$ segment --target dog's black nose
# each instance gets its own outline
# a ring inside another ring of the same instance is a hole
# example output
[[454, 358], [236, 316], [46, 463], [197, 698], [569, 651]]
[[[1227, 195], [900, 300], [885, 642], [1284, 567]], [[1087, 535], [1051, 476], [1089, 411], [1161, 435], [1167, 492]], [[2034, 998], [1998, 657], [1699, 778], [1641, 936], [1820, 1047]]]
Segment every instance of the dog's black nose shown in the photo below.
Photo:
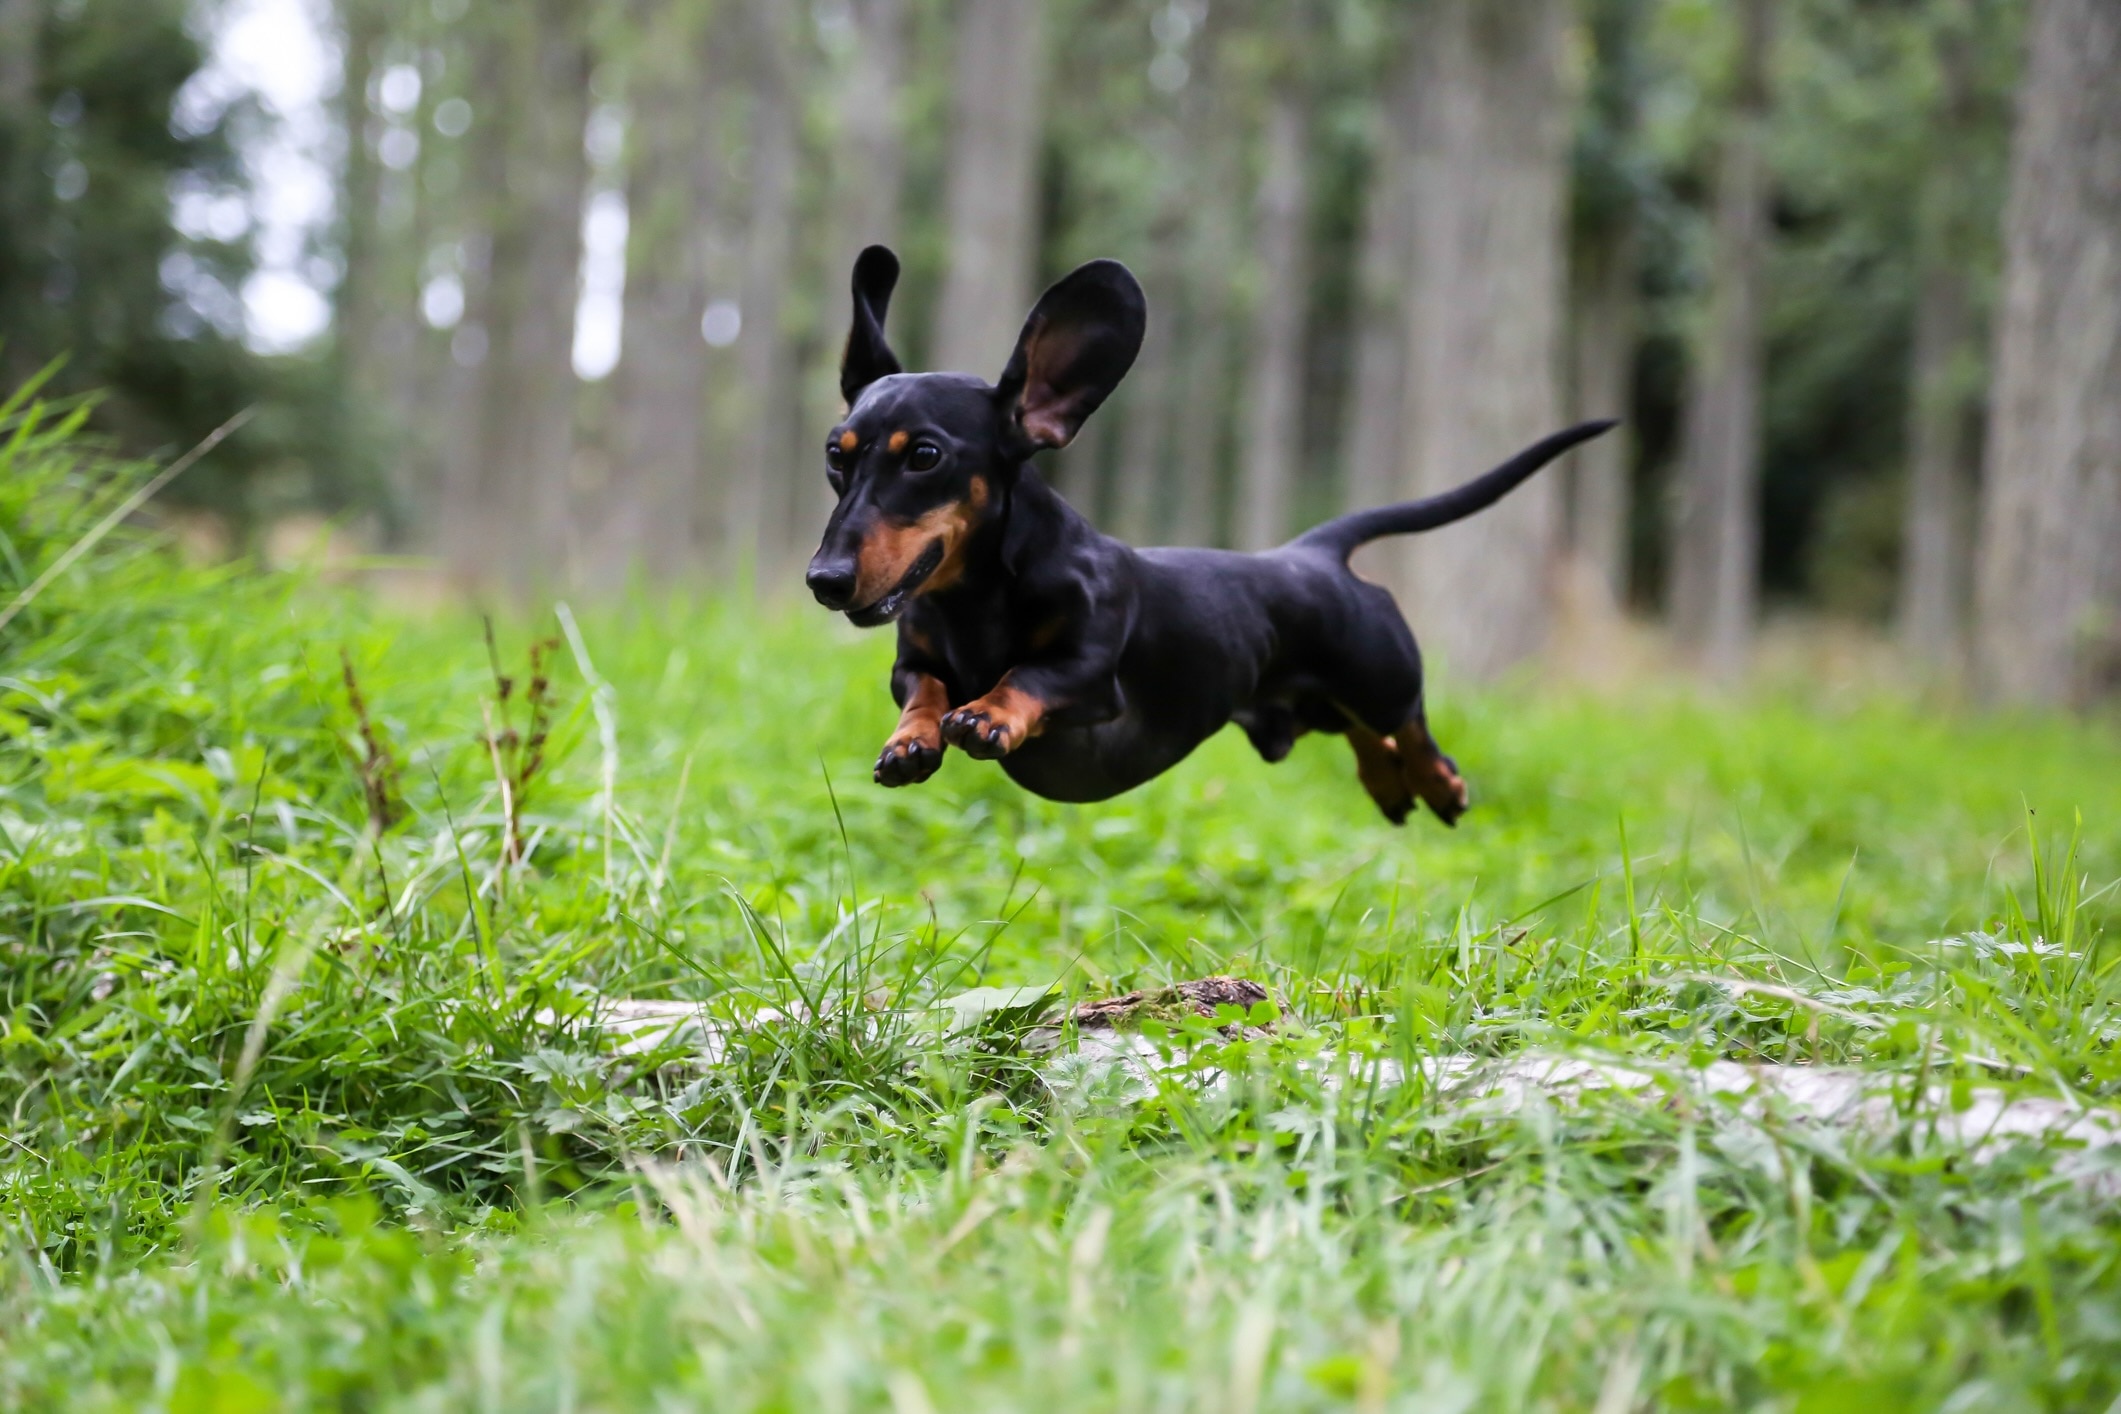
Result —
[[848, 607], [856, 588], [857, 578], [856, 567], [851, 560], [827, 560], [821, 558], [811, 561], [806, 577], [806, 583], [820, 604], [831, 610], [840, 610]]

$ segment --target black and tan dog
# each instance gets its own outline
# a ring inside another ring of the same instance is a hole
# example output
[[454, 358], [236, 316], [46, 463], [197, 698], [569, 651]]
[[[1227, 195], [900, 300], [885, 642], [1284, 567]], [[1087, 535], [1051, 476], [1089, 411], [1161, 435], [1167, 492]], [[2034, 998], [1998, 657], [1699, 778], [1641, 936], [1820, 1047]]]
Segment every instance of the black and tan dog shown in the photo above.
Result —
[[1014, 781], [1047, 799], [1101, 801], [1156, 777], [1233, 719], [1269, 763], [1282, 760], [1305, 731], [1344, 733], [1353, 747], [1361, 783], [1390, 820], [1402, 823], [1417, 798], [1450, 824], [1467, 808], [1466, 786], [1425, 725], [1420, 653], [1389, 592], [1354, 575], [1346, 563], [1353, 549], [1380, 536], [1434, 529], [1484, 509], [1554, 458], [1613, 424], [1588, 423], [1550, 437], [1473, 482], [1425, 500], [1343, 516], [1260, 555], [1191, 548], [1137, 550], [1098, 532], [1040, 479], [1028, 460], [1041, 449], [1064, 447], [1128, 372], [1143, 339], [1147, 309], [1138, 283], [1122, 265], [1102, 260], [1081, 266], [1041, 296], [997, 384], [959, 373], [904, 374], [882, 335], [883, 316], [900, 267], [889, 250], [871, 246], [855, 262], [853, 319], [840, 376], [849, 412], [827, 441], [828, 478], [840, 497], [806, 577], [818, 601], [861, 626], [900, 623], [892, 690], [903, 714], [874, 768], [877, 782], [893, 787], [927, 780], [949, 746], [1001, 764]]

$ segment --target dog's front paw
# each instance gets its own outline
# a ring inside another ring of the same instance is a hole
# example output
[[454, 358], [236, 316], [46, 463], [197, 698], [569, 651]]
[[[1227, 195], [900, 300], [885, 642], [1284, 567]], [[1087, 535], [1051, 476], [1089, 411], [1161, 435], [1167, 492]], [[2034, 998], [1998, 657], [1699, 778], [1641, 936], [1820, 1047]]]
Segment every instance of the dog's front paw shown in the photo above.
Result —
[[1013, 723], [989, 711], [979, 702], [952, 711], [942, 719], [941, 727], [945, 741], [976, 759], [989, 760], [1001, 758], [1016, 749], [1023, 740], [1020, 729]]
[[1007, 678], [990, 693], [943, 715], [940, 726], [945, 741], [977, 759], [997, 759], [1013, 752], [1044, 730], [1046, 704], [1034, 695], [1015, 686]]
[[918, 784], [927, 780], [939, 769], [945, 748], [944, 742], [938, 737], [915, 734], [898, 734], [888, 740], [875, 765], [873, 777], [877, 784], [887, 787], [895, 787]]

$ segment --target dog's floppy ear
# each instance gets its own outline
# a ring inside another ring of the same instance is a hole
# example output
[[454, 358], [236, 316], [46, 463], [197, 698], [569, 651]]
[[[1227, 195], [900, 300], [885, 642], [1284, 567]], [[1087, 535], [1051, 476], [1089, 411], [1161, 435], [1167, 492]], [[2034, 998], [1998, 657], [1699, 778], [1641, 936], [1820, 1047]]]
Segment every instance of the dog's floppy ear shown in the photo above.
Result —
[[883, 326], [889, 300], [900, 274], [900, 263], [890, 248], [873, 244], [862, 251], [854, 264], [852, 278], [853, 314], [840, 369], [840, 390], [850, 408], [867, 386], [882, 377], [903, 371], [884, 337]]
[[1099, 259], [1080, 266], [1046, 291], [1028, 317], [1013, 355], [996, 386], [998, 395], [1012, 406], [1013, 421], [1030, 450], [1064, 447], [1124, 378], [1140, 350], [1146, 326], [1146, 301], [1138, 281], [1121, 263]]

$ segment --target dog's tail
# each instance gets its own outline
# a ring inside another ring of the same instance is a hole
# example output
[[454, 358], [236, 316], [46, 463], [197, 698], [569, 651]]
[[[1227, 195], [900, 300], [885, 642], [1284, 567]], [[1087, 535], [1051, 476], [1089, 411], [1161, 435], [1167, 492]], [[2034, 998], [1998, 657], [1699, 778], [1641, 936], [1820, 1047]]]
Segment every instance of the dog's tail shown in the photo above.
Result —
[[1563, 453], [1617, 426], [1617, 420], [1607, 419], [1582, 423], [1547, 437], [1488, 472], [1453, 489], [1420, 500], [1355, 512], [1315, 527], [1291, 541], [1287, 547], [1325, 551], [1344, 561], [1355, 549], [1372, 540], [1391, 535], [1421, 532], [1439, 528], [1484, 510]]

